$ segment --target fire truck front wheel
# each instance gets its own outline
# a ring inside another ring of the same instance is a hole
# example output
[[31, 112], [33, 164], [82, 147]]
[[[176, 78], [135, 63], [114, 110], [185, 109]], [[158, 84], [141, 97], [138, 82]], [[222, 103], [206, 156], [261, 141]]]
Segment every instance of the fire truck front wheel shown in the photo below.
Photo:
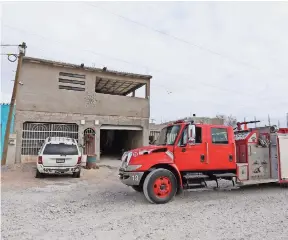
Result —
[[177, 181], [174, 175], [171, 171], [168, 170], [163, 168], [158, 168], [160, 169], [156, 169], [149, 173], [145, 179], [143, 187], [143, 191], [146, 198], [149, 202], [159, 204], [163, 204], [169, 202], [175, 195], [177, 191]]

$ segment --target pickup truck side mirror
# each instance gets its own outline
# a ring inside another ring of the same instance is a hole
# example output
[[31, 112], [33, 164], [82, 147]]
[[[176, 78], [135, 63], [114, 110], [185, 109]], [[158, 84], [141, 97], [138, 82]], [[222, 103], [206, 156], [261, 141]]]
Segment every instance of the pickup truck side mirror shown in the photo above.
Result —
[[195, 125], [191, 124], [190, 124], [188, 126], [188, 144], [191, 145], [195, 145], [196, 128]]

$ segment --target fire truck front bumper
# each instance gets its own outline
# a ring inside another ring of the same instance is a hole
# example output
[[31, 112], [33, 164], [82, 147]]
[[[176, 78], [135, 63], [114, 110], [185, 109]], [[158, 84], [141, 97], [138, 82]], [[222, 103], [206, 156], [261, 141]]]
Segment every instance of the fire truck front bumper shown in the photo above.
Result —
[[140, 182], [143, 176], [144, 172], [131, 172], [125, 171], [120, 169], [119, 172], [119, 178], [123, 184], [127, 185], [128, 186], [135, 186], [140, 185]]

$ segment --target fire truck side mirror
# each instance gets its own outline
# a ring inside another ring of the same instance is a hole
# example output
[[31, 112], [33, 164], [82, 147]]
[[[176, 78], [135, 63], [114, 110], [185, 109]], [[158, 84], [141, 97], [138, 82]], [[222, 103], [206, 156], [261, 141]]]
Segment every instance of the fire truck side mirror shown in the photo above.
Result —
[[195, 125], [191, 124], [189, 124], [188, 127], [188, 143], [189, 145], [193, 145], [195, 144], [195, 140], [196, 130]]

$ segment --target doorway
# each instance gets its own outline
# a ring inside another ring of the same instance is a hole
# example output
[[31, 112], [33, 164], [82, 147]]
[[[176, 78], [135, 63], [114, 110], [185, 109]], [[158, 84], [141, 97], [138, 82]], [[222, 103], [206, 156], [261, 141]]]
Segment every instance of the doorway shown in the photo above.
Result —
[[101, 126], [100, 135], [100, 143], [101, 159], [108, 159], [120, 160], [124, 152], [139, 147], [141, 147], [143, 143], [142, 138], [142, 133], [143, 133], [142, 129], [140, 130], [131, 130], [123, 128], [118, 127], [118, 130], [115, 125], [115, 129], [107, 129], [108, 127], [104, 128], [103, 130]]

